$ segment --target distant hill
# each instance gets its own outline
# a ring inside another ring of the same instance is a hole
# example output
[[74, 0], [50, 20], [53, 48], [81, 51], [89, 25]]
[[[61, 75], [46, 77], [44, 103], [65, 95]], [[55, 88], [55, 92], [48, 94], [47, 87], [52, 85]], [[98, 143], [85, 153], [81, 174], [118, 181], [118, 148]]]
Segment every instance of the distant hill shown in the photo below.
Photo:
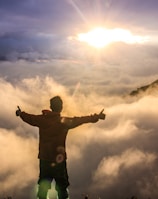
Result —
[[130, 94], [130, 96], [136, 96], [140, 94], [144, 93], [148, 91], [150, 91], [154, 89], [158, 89], [158, 80], [155, 81], [150, 84], [140, 87], [135, 90], [133, 90]]

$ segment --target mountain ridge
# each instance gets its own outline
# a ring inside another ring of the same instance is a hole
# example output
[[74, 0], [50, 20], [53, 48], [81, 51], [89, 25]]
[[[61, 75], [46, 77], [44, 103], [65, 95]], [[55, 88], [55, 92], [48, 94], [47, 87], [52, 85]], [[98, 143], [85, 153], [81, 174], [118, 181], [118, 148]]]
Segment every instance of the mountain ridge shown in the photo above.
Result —
[[129, 95], [132, 96], [136, 96], [140, 94], [140, 93], [144, 93], [150, 90], [151, 89], [156, 88], [158, 85], [158, 79], [156, 80], [150, 84], [148, 84], [144, 86], [139, 87], [135, 90], [131, 91]]

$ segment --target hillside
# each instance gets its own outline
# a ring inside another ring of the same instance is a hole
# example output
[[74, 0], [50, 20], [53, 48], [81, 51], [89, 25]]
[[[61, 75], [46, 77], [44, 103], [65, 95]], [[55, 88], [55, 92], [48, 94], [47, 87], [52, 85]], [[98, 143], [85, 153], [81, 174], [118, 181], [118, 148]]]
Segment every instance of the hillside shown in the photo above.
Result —
[[158, 87], [158, 80], [155, 81], [150, 84], [140, 87], [135, 90], [134, 90], [129, 94], [132, 96], [136, 96], [140, 94], [142, 94], [146, 92], [152, 93], [153, 89], [156, 90]]

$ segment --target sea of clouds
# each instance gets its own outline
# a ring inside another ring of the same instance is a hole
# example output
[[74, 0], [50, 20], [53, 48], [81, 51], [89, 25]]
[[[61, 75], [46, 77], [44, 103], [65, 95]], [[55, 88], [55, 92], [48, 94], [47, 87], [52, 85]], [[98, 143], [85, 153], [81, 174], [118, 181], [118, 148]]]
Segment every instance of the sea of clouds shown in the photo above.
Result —
[[[91, 198], [128, 198], [135, 194], [140, 198], [145, 198], [149, 197], [154, 198], [158, 197], [157, 189], [158, 187], [157, 181], [158, 175], [157, 162], [158, 164], [157, 154], [158, 150], [157, 141], [158, 136], [157, 132], [158, 128], [157, 117], [158, 110], [157, 106], [158, 100], [158, 93], [155, 92], [149, 95], [145, 93], [138, 98], [134, 97], [117, 95], [107, 95], [88, 90], [83, 92], [79, 83], [74, 87], [74, 91], [56, 81], [51, 77], [38, 77], [25, 78], [15, 82], [10, 82], [3, 78], [0, 79], [1, 96], [0, 103], [1, 107], [0, 116], [0, 152], [1, 164], [0, 177], [1, 197], [10, 195], [16, 198], [30, 198], [35, 196], [36, 188], [36, 182], [38, 178], [38, 161], [37, 157], [38, 151], [38, 128], [32, 127], [25, 123], [19, 118], [15, 116], [15, 111], [18, 104], [22, 110], [30, 113], [41, 114], [41, 110], [49, 107], [49, 99], [55, 95], [60, 95], [64, 102], [63, 116], [76, 116], [89, 115], [94, 113], [98, 113], [104, 108], [107, 115], [105, 122], [102, 120], [95, 124], [86, 124], [69, 131], [67, 139], [68, 169], [70, 180], [70, 196], [77, 199], [81, 198], [83, 193], [88, 193]], [[53, 199], [53, 194], [49, 194]]]

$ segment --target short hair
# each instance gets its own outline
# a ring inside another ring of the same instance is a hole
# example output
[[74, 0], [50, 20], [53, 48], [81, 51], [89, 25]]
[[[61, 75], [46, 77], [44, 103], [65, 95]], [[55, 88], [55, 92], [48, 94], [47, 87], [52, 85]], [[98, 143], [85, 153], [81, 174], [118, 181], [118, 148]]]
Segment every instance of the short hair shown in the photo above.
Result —
[[52, 110], [53, 111], [57, 112], [61, 112], [61, 111], [63, 107], [63, 102], [61, 98], [59, 97], [61, 96], [56, 96], [50, 99], [50, 107]]

